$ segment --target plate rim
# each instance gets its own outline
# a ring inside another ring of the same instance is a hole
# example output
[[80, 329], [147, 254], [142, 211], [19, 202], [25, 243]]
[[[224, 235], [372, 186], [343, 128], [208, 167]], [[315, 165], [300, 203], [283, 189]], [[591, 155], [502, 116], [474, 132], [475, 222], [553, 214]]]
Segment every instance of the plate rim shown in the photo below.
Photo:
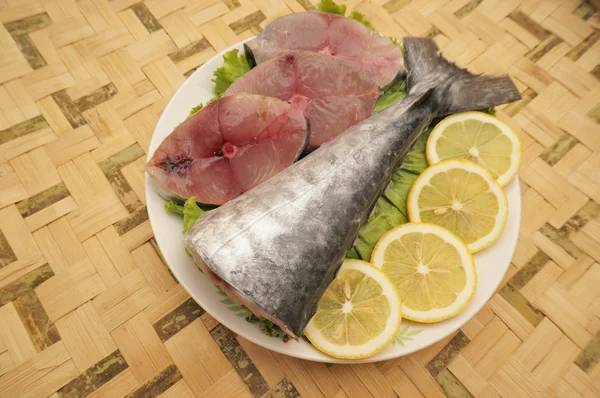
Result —
[[[243, 338], [268, 350], [274, 351], [284, 355], [306, 360], [325, 363], [348, 364], [370, 363], [390, 360], [408, 355], [427, 348], [435, 344], [454, 333], [475, 316], [489, 301], [496, 292], [509, 269], [517, 244], [521, 221], [521, 196], [518, 174], [507, 186], [503, 187], [504, 193], [508, 189], [515, 191], [509, 199], [509, 206], [511, 199], [516, 200], [514, 209], [509, 207], [509, 216], [516, 220], [516, 233], [509, 238], [510, 253], [502, 276], [495, 287], [484, 293], [483, 299], [471, 310], [472, 314], [458, 322], [456, 327], [446, 334], [442, 333], [438, 336], [429, 340], [426, 345], [411, 348], [405, 347], [401, 352], [391, 351], [387, 354], [385, 350], [374, 356], [358, 360], [347, 360], [330, 357], [314, 348], [310, 351], [292, 352], [285, 349], [285, 345], [277, 344], [266, 345], [252, 334], [247, 334], [234, 322], [214, 311], [210, 312], [202, 305], [195, 288], [191, 286], [175, 267], [171, 266], [161, 247], [161, 234], [157, 234], [158, 225], [156, 219], [153, 223], [153, 213], [147, 205], [149, 222], [158, 247], [165, 262], [179, 283], [196, 303], [207, 313], [224, 326]], [[226, 48], [207, 60], [188, 77], [175, 92], [162, 112], [151, 136], [146, 161], [150, 159], [160, 142], [154, 143], [158, 128], [163, 120], [170, 112], [175, 103], [174, 98], [194, 81], [193, 76], [205, 73], [203, 68], [209, 66], [212, 60], [222, 61], [222, 57], [226, 52], [237, 49], [243, 52], [243, 44], [255, 37], [250, 37]], [[153, 183], [145, 172], [145, 196], [147, 204], [151, 203], [150, 195], [158, 196], [152, 187]], [[264, 336], [271, 339], [282, 341], [275, 337]], [[164, 203], [164, 199], [158, 198]], [[507, 232], [505, 227], [503, 234]], [[257, 325], [251, 325], [258, 329]], [[309, 355], [312, 350], [313, 355]]]

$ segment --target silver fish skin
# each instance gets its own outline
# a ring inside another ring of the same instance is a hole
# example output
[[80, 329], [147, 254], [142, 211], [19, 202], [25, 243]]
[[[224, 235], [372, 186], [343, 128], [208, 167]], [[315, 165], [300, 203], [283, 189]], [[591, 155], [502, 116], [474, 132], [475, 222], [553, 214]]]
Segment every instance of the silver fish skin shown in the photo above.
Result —
[[[259, 316], [265, 316], [291, 335], [300, 336], [316, 309], [318, 302], [335, 275], [382, 192], [414, 141], [434, 117], [443, 115], [449, 111], [480, 109], [519, 99], [519, 94], [509, 77], [494, 78], [470, 75], [443, 59], [434, 43], [427, 39], [406, 38], [404, 42], [409, 73], [410, 92], [406, 98], [374, 116], [348, 129], [344, 133], [270, 179], [217, 209], [204, 213], [185, 235], [185, 245], [199, 266], [236, 301], [247, 306]], [[493, 86], [494, 94], [486, 87], [490, 79], [501, 79]], [[462, 87], [468, 88], [471, 93], [464, 93]]]

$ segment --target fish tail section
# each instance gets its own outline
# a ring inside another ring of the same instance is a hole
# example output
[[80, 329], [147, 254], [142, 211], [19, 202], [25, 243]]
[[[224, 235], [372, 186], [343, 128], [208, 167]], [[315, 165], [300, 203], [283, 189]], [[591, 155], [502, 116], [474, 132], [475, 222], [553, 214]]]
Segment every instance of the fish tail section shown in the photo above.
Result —
[[405, 59], [408, 71], [407, 82], [408, 91], [412, 94], [434, 89], [434, 96], [437, 103], [437, 116], [442, 116], [463, 111], [483, 109], [519, 100], [521, 96], [514, 84], [508, 75], [496, 76], [486, 76], [473, 74], [442, 57], [439, 49], [433, 40], [424, 38], [408, 37], [403, 40], [405, 51]]

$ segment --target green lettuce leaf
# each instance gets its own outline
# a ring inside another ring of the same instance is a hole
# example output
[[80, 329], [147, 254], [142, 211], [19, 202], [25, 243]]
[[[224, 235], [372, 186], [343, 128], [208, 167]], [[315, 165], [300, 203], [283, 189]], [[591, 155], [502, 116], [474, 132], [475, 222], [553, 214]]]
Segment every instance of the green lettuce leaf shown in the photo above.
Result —
[[401, 168], [397, 171], [393, 175], [389, 185], [384, 193], [384, 197], [390, 201], [407, 219], [408, 217], [406, 207], [406, 199], [410, 188], [418, 176], [418, 175]]
[[202, 214], [204, 212], [197, 204], [194, 197], [190, 197], [192, 198], [187, 199], [184, 205], [183, 215], [184, 229], [184, 234], [191, 227]]
[[346, 12], [346, 8], [348, 8], [344, 5], [339, 5], [334, 2], [331, 0], [322, 0], [318, 6], [317, 5], [317, 10], [323, 12], [327, 12], [344, 16]]
[[428, 130], [421, 134], [421, 136], [417, 140], [412, 149], [407, 154], [400, 168], [418, 175], [425, 170], [428, 166], [425, 153], [425, 149], [427, 140], [431, 131], [429, 128]]
[[376, 244], [385, 233], [396, 226], [407, 222], [406, 217], [391, 203], [385, 197], [380, 197], [372, 215], [367, 222], [361, 227], [357, 241], [354, 247], [362, 259], [366, 261], [370, 260], [371, 254]]
[[199, 103], [199, 104], [191, 109], [188, 116], [189, 117], [200, 111], [204, 106], [202, 103]]
[[221, 96], [237, 78], [241, 77], [251, 69], [245, 54], [238, 55], [238, 50], [234, 49], [224, 54], [224, 63], [222, 67], [216, 69], [212, 80], [215, 84], [214, 92], [217, 97]]
[[294, 338], [286, 334], [281, 328], [265, 318], [259, 317], [253, 314], [252, 314], [244, 319], [249, 322], [258, 324], [259, 327], [263, 334], [273, 337], [279, 337], [284, 341], [288, 341]]
[[[322, 0], [317, 7], [317, 10], [323, 12], [327, 12], [339, 15], [345, 16], [347, 8], [346, 5], [341, 4], [337, 4], [331, 0]], [[352, 11], [348, 17], [355, 20], [372, 29], [372, 24], [366, 18], [363, 14], [357, 11]]]
[[198, 205], [195, 200], [195, 197], [191, 197], [187, 199], [183, 205], [178, 204], [172, 201], [166, 202], [165, 205], [165, 210], [172, 213], [182, 215], [183, 217], [184, 228], [182, 232], [184, 235], [187, 231], [195, 222], [201, 215], [204, 211]]
[[351, 247], [347, 254], [346, 254], [345, 258], [350, 259], [361, 259], [361, 258], [357, 251], [355, 247]]
[[361, 23], [367, 27], [371, 29], [373, 29], [372, 25], [369, 20], [367, 20], [365, 16], [361, 13], [357, 11], [352, 11], [349, 16], [349, 18], [353, 19]]
[[407, 96], [406, 84], [405, 80], [398, 80], [389, 86], [378, 100], [375, 105], [373, 112], [374, 115], [380, 112], [390, 106], [394, 103]]
[[180, 215], [183, 215], [183, 212], [184, 206], [177, 203], [173, 201], [170, 201], [165, 203], [165, 210], [168, 212]]

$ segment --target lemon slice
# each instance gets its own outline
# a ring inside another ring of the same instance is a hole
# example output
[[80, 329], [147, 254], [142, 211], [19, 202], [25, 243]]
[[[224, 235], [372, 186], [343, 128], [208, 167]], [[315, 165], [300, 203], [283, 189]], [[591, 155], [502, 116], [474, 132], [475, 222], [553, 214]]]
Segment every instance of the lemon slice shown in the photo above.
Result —
[[426, 146], [426, 155], [428, 164], [432, 165], [444, 160], [461, 158], [473, 161], [490, 171], [501, 186], [507, 185], [517, 174], [521, 160], [521, 144], [515, 132], [507, 125], [495, 117], [481, 112], [464, 112], [449, 116], [436, 125], [429, 137]]
[[403, 316], [407, 319], [428, 323], [440, 321], [454, 316], [463, 310], [473, 297], [477, 286], [477, 278], [473, 257], [464, 243], [455, 235], [446, 229], [433, 224], [417, 223], [408, 223], [390, 230], [380, 240], [375, 247], [371, 260], [374, 266], [381, 269], [388, 278], [393, 282], [400, 292], [403, 304]]
[[407, 197], [407, 211], [409, 220], [415, 222], [423, 222], [441, 225], [457, 235], [467, 246], [472, 253], [482, 250], [490, 245], [500, 237], [505, 226], [508, 214], [508, 208], [507, 199], [501, 187], [486, 169], [468, 160], [458, 159], [443, 161], [427, 168], [413, 183]]
[[348, 359], [358, 359], [370, 357], [381, 351], [392, 342], [399, 332], [402, 305], [398, 291], [386, 276], [370, 264], [359, 260], [345, 260], [336, 277], [327, 289], [318, 304], [317, 310], [305, 330], [305, 335], [317, 349], [335, 358]]

